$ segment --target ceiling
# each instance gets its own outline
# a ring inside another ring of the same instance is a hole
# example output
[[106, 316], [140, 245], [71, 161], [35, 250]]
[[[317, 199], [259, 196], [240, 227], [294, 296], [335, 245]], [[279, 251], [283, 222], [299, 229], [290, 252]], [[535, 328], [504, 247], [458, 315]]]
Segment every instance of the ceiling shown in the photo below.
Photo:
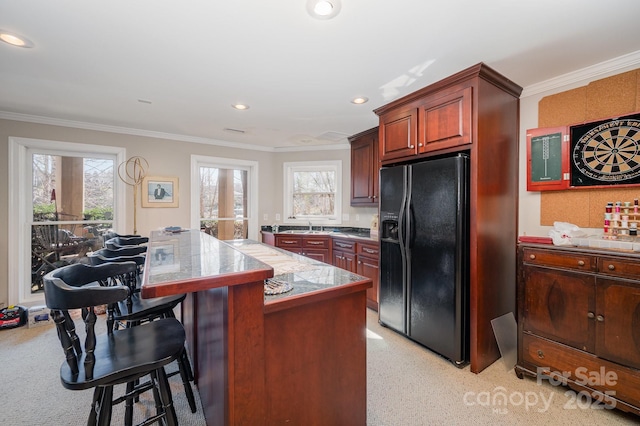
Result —
[[[313, 19], [306, 11], [306, 0], [243, 0], [223, 1], [201, 0], [114, 0], [99, 3], [79, 0], [25, 0], [0, 2], [0, 28], [28, 37], [36, 46], [27, 50], [0, 43], [0, 112], [21, 119], [191, 141], [269, 150], [348, 144], [346, 136], [377, 126], [376, 108], [482, 61], [523, 87], [640, 50], [640, 1], [634, 0], [364, 0], [342, 0], [340, 15], [330, 20]], [[350, 102], [355, 96], [369, 97], [369, 102], [358, 106]], [[237, 111], [230, 106], [238, 102], [250, 105], [249, 110]]]

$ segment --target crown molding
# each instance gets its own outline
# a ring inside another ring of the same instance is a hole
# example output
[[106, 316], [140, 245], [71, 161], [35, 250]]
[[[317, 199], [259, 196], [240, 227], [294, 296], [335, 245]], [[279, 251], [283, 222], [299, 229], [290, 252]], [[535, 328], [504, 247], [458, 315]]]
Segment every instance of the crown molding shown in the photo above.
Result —
[[623, 70], [632, 68], [640, 65], [640, 50], [622, 56], [565, 74], [537, 83], [525, 87], [520, 97], [522, 98], [562, 88], [569, 85], [584, 82], [588, 82], [608, 74]]
[[307, 146], [303, 147], [268, 147], [252, 144], [245, 144], [213, 139], [145, 130], [69, 120], [9, 112], [5, 111], [0, 111], [0, 119], [34, 123], [89, 130], [129, 135], [155, 138], [219, 146], [257, 151], [270, 152], [324, 151], [325, 150], [349, 149], [349, 144], [337, 145]]

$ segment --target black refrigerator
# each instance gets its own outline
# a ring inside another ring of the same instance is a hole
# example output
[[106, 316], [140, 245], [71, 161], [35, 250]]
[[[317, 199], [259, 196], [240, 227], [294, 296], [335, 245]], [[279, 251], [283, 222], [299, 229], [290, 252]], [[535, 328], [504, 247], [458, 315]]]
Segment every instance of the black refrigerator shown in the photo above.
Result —
[[469, 159], [465, 153], [411, 164], [383, 167], [380, 171], [380, 233], [381, 237], [380, 258], [379, 319], [381, 324], [402, 334], [450, 360], [460, 367], [469, 362]]

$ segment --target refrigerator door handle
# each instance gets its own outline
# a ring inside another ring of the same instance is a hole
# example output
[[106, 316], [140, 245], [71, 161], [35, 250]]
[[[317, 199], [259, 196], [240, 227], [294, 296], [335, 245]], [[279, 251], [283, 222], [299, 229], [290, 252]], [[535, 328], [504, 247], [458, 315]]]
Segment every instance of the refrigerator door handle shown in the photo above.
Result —
[[403, 258], [404, 258], [405, 243], [406, 239], [405, 228], [405, 217], [407, 201], [407, 195], [408, 191], [407, 182], [407, 167], [403, 167], [403, 180], [405, 183], [402, 190], [402, 199], [398, 219], [398, 240]]
[[406, 183], [407, 188], [406, 207], [406, 214], [402, 214], [406, 219], [406, 246], [409, 250], [414, 246], [414, 233], [413, 229], [414, 225], [412, 194], [413, 189], [412, 186], [412, 166], [408, 166], [407, 169]]

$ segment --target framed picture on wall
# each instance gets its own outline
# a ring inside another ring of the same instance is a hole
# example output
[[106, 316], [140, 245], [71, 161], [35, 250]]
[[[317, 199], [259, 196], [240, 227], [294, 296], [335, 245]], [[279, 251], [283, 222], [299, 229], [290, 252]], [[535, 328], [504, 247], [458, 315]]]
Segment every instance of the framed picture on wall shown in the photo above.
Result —
[[141, 197], [142, 203], [142, 207], [178, 207], [178, 177], [144, 177], [142, 184], [142, 193]]

